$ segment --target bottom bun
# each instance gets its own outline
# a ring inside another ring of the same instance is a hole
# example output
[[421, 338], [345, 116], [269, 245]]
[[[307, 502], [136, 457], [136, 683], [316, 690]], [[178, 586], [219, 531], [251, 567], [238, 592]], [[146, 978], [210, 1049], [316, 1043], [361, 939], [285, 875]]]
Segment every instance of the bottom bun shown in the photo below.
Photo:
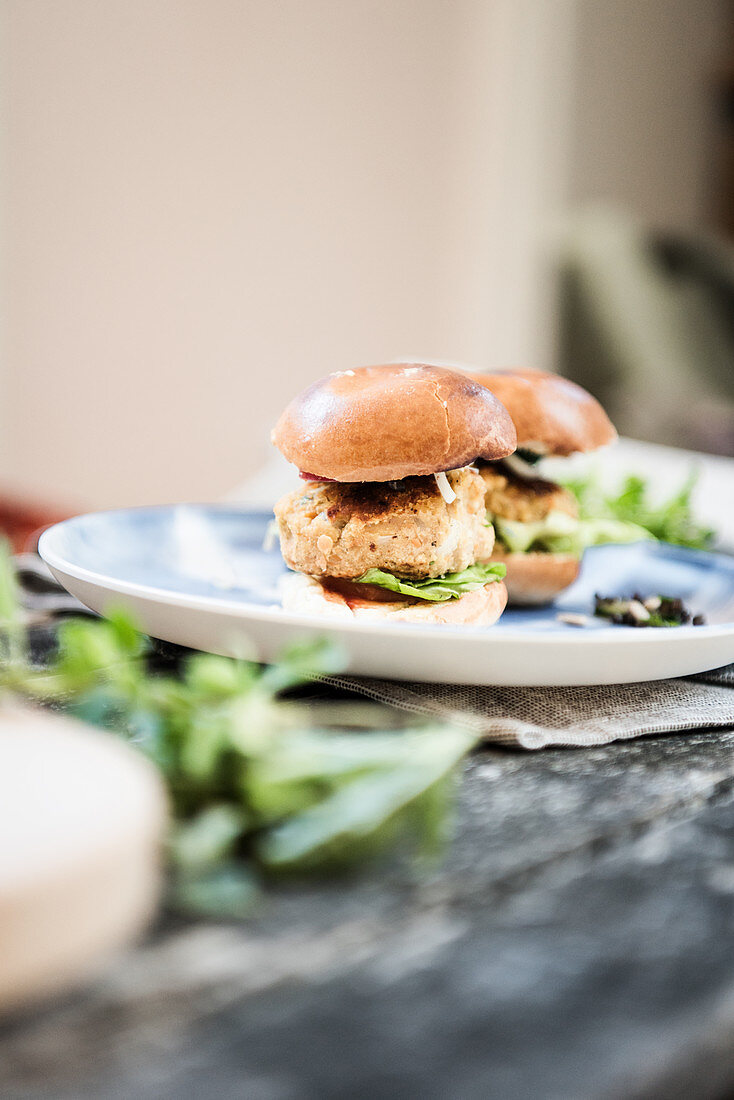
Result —
[[383, 602], [349, 599], [335, 592], [325, 589], [319, 581], [305, 574], [289, 573], [282, 581], [282, 604], [284, 609], [302, 614], [317, 615], [343, 620], [380, 620], [443, 624], [491, 625], [499, 619], [507, 603], [508, 595], [504, 583], [494, 581], [459, 598], [439, 603], [399, 599]]
[[505, 552], [495, 544], [491, 560], [505, 563], [507, 570], [505, 581], [508, 592], [509, 604], [517, 606], [536, 606], [551, 602], [557, 594], [571, 585], [578, 576], [580, 569], [580, 560], [574, 556], [543, 552], [511, 553]]

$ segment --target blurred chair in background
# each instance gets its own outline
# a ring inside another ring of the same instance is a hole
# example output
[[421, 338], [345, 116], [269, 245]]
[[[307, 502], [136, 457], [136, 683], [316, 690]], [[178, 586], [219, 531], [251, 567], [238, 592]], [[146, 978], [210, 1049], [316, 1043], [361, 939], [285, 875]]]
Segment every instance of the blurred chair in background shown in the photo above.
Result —
[[579, 215], [565, 236], [561, 265], [558, 370], [591, 390], [605, 405], [621, 434], [718, 454], [734, 455], [734, 246], [709, 235], [648, 229], [627, 215], [600, 208]]

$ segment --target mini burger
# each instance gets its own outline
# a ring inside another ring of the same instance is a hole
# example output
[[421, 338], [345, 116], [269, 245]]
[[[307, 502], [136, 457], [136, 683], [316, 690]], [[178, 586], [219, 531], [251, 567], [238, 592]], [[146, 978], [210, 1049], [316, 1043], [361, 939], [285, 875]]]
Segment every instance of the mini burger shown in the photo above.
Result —
[[493, 462], [513, 453], [517, 435], [507, 410], [487, 389], [464, 374], [421, 364], [396, 364], [341, 371], [322, 378], [294, 399], [281, 416], [271, 438], [287, 459], [299, 468], [303, 486], [280, 500], [274, 508], [283, 556], [293, 573], [284, 580], [283, 603], [285, 609], [347, 618], [488, 625], [499, 619], [507, 600], [504, 563], [491, 560], [495, 537], [492, 525], [486, 518], [485, 485], [474, 461]]
[[538, 475], [537, 463], [544, 456], [567, 456], [573, 453], [592, 451], [616, 441], [617, 433], [600, 404], [582, 387], [555, 374], [525, 370], [469, 375], [490, 390], [509, 411], [518, 433], [516, 454], [478, 464], [484, 486], [487, 518], [494, 525], [497, 536], [492, 559], [507, 565], [506, 583], [511, 604], [538, 605], [549, 602], [573, 582], [579, 573], [581, 557], [586, 547], [606, 542], [631, 542], [648, 536], [645, 531], [636, 525], [619, 521], [579, 519], [576, 499], [567, 489]]

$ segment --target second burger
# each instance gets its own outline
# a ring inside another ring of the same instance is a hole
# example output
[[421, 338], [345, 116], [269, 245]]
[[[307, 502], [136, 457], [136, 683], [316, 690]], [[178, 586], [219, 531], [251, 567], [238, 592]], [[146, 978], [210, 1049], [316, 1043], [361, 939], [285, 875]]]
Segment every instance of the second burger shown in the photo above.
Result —
[[546, 372], [526, 370], [470, 375], [473, 379], [488, 387], [510, 412], [517, 430], [518, 451], [508, 459], [479, 465], [486, 492], [487, 514], [498, 532], [493, 557], [507, 566], [506, 582], [511, 604], [538, 605], [549, 602], [576, 580], [585, 549], [599, 544], [632, 542], [649, 537], [648, 532], [634, 524], [605, 518], [580, 519], [575, 496], [566, 488], [539, 475], [537, 465], [544, 456], [565, 457], [578, 452], [589, 452], [613, 443], [618, 435], [602, 407], [590, 393], [567, 379]]

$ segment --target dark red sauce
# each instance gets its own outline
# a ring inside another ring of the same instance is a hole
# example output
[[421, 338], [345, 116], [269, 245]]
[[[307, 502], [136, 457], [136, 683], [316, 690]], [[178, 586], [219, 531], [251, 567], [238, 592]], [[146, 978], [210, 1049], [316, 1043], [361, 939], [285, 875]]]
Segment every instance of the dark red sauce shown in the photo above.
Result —
[[334, 483], [335, 479], [319, 476], [303, 471], [299, 471], [299, 477], [305, 481], [325, 482]]

